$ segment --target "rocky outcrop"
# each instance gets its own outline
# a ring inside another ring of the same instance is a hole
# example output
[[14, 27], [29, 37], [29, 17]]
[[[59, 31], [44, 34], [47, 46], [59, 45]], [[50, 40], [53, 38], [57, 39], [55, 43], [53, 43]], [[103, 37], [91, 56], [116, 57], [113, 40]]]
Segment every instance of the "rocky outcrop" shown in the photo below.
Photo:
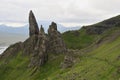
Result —
[[59, 31], [57, 31], [57, 24], [53, 22], [52, 23], [49, 28], [48, 33], [49, 34], [45, 34], [44, 29], [42, 26], [42, 24], [40, 30], [39, 29], [34, 15], [32, 11], [30, 11], [29, 16], [29, 35], [30, 37], [22, 43], [18, 43], [9, 47], [3, 54], [2, 56], [4, 56], [4, 53], [6, 57], [7, 55], [10, 56], [12, 54], [16, 54], [20, 52], [21, 51], [23, 55], [31, 56], [30, 57], [30, 64], [27, 66], [32, 67], [38, 66], [38, 67], [45, 64], [48, 60], [48, 54], [51, 53], [51, 54], [54, 53], [65, 53], [66, 51], [66, 47], [62, 39], [61, 35]]
[[44, 30], [42, 26], [41, 27], [38, 38], [38, 40], [33, 53], [32, 55], [31, 62], [29, 66], [34, 66], [32, 67], [36, 66], [40, 66], [44, 64], [48, 59], [47, 48], [47, 38], [44, 32]]
[[84, 27], [86, 29], [86, 33], [91, 34], [101, 34], [107, 30], [112, 28], [119, 27], [120, 23], [120, 15], [117, 16], [109, 19], [108, 19], [96, 24], [92, 25], [91, 25]]
[[59, 31], [57, 31], [57, 24], [53, 22], [52, 23], [49, 27], [48, 32], [49, 44], [48, 48], [48, 52], [53, 53], [65, 53], [66, 52], [66, 48], [65, 44], [62, 39], [61, 35]]
[[16, 56], [18, 53], [22, 51], [23, 47], [23, 43], [21, 42], [19, 42], [15, 44], [9, 46], [0, 57], [0, 59], [9, 57], [9, 56], [13, 57], [11, 56]]
[[30, 11], [29, 16], [29, 36], [36, 35], [40, 34], [39, 33], [39, 30], [38, 25], [36, 21], [35, 17], [32, 11]]
[[[48, 34], [49, 35], [45, 34], [44, 29], [42, 26], [42, 24], [40, 30], [39, 29], [39, 34], [31, 35], [29, 39], [24, 42], [24, 48], [25, 46], [24, 50], [25, 48], [24, 52], [28, 54], [31, 54], [32, 55], [29, 66], [30, 67], [40, 66], [46, 63], [48, 59], [48, 54], [51, 53], [65, 53], [66, 51], [66, 47], [62, 39], [61, 35], [59, 31], [57, 31], [57, 24], [53, 22], [52, 22], [50, 26], [49, 25]], [[27, 47], [28, 46], [30, 47]]]
[[49, 28], [48, 31], [48, 36], [45, 34], [44, 29], [42, 26], [42, 24], [39, 32], [38, 38], [36, 42], [36, 44], [33, 51], [31, 61], [29, 67], [41, 66], [42, 65], [46, 63], [48, 59], [48, 54], [54, 53], [55, 54], [65, 53], [66, 51], [66, 47], [62, 39], [61, 35], [59, 31], [57, 31], [57, 27], [56, 23], [52, 22], [52, 23]]
[[29, 55], [33, 54], [34, 50], [38, 40], [38, 36], [36, 35], [34, 35], [28, 38], [28, 39], [23, 42], [23, 55]]
[[61, 68], [63, 68], [63, 69], [72, 67], [74, 65], [75, 61], [77, 58], [75, 55], [80, 53], [77, 51], [79, 53], [77, 53], [73, 50], [68, 50], [64, 58], [64, 60], [61, 64]]

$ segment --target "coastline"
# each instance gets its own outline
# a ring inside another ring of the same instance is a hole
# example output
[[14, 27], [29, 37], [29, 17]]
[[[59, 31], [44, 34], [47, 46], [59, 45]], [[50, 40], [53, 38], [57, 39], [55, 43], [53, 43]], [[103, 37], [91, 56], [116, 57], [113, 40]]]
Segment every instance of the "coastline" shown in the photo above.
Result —
[[8, 47], [9, 46], [0, 46], [0, 54], [2, 54]]

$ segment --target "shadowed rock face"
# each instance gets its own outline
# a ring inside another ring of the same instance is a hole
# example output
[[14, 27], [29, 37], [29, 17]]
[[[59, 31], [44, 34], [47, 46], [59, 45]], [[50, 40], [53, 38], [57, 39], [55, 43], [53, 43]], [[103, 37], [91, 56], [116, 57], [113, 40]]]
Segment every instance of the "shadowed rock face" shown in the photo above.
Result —
[[34, 35], [28, 38], [28, 39], [23, 42], [23, 55], [29, 55], [33, 54], [35, 46], [36, 46], [38, 40], [38, 36], [36, 35]]
[[47, 47], [47, 37], [45, 35], [44, 30], [41, 26], [40, 32], [38, 36], [38, 40], [33, 53], [32, 55], [31, 62], [29, 66], [31, 67], [32, 65], [32, 67], [44, 65], [42, 64], [46, 63], [47, 59], [48, 61]]
[[36, 21], [35, 17], [32, 11], [30, 11], [29, 16], [29, 36], [36, 35], [40, 34], [39, 33], [39, 30], [38, 25]]
[[48, 48], [48, 52], [53, 53], [65, 53], [66, 52], [66, 48], [65, 44], [62, 39], [61, 35], [59, 31], [57, 31], [57, 24], [53, 22], [52, 23], [49, 27], [48, 32], [49, 43]]
[[4, 58], [8, 58], [10, 56], [15, 56], [22, 50], [23, 46], [22, 42], [18, 42], [18, 43], [11, 45], [9, 45], [11, 46], [7, 48], [1, 56], [0, 54], [0, 59]]
[[43, 26], [41, 24], [40, 32], [39, 30], [39, 35], [45, 34]]

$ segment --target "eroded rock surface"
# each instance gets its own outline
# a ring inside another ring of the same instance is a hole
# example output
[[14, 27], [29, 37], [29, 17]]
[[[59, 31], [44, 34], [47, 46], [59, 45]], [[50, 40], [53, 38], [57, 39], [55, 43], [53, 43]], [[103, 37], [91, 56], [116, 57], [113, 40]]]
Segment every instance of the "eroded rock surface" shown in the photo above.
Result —
[[44, 32], [44, 31], [43, 27], [41, 27], [38, 38], [38, 40], [33, 53], [32, 55], [31, 62], [29, 66], [40, 66], [44, 64], [48, 59], [47, 48], [47, 38]]
[[23, 47], [23, 43], [22, 42], [18, 42], [18, 43], [11, 45], [9, 46], [11, 47], [9, 47], [4, 51], [0, 57], [2, 58], [6, 58], [10, 56], [16, 56], [21, 50], [22, 52]]
[[30, 11], [29, 16], [29, 36], [38, 35], [39, 34], [39, 30], [38, 25], [36, 21], [36, 19], [32, 11]]
[[57, 24], [53, 22], [52, 22], [50, 26], [49, 27], [48, 32], [49, 44], [48, 48], [48, 52], [53, 53], [65, 53], [66, 52], [66, 48], [65, 44], [62, 39], [61, 35], [59, 31], [57, 31]]
[[38, 36], [36, 35], [34, 35], [28, 38], [28, 39], [24, 41], [23, 46], [23, 55], [28, 55], [33, 54], [34, 50], [38, 40]]

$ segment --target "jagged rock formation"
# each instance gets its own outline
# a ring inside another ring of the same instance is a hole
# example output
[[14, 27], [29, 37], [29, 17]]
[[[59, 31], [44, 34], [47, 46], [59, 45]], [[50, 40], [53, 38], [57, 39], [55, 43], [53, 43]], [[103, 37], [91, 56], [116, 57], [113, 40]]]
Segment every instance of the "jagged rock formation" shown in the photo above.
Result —
[[23, 42], [23, 53], [24, 55], [28, 55], [33, 54], [33, 52], [38, 40], [38, 36], [36, 35], [34, 35], [28, 38], [28, 39]]
[[29, 27], [30, 25], [29, 30], [29, 36], [36, 35], [40, 34], [39, 33], [39, 30], [38, 25], [36, 21], [35, 17], [32, 11], [30, 11], [29, 16]]
[[47, 38], [44, 32], [44, 30], [42, 26], [41, 27], [38, 38], [38, 40], [33, 53], [32, 55], [31, 62], [29, 66], [40, 66], [44, 64], [48, 59], [47, 48]]
[[48, 52], [53, 53], [62, 53], [66, 52], [66, 47], [62, 39], [61, 35], [59, 31], [57, 31], [57, 27], [56, 23], [52, 22], [53, 23], [49, 26], [48, 33], [49, 39], [49, 43], [48, 50], [49, 48]]
[[17, 43], [11, 46], [5, 51], [1, 57], [4, 56], [10, 56], [12, 54], [16, 54], [20, 52], [22, 52], [22, 54], [26, 56], [30, 56], [30, 64], [27, 66], [31, 67], [40, 66], [44, 64], [48, 61], [48, 54], [51, 53], [65, 53], [66, 51], [66, 47], [62, 39], [60, 32], [57, 31], [57, 27], [56, 23], [52, 22], [52, 23], [49, 28], [48, 32], [48, 36], [46, 33], [45, 35], [44, 28], [43, 29], [42, 24], [40, 30], [39, 29], [34, 15], [32, 11], [30, 11], [29, 16], [29, 35], [30, 37], [22, 43], [21, 41], [21, 43]]
[[36, 41], [35, 39], [36, 44], [35, 42], [34, 45], [35, 43], [34, 50], [30, 49], [29, 52], [30, 50], [33, 51], [31, 61], [29, 66], [31, 67], [32, 65], [32, 67], [36, 66], [40, 66], [47, 62], [48, 58], [48, 54], [51, 53], [57, 53], [55, 54], [61, 53], [65, 53], [66, 51], [66, 47], [61, 37], [61, 36], [60, 32], [57, 31], [57, 27], [56, 23], [52, 22], [52, 23], [49, 28], [48, 31], [48, 36], [45, 34], [44, 29], [42, 26], [42, 24], [39, 32], [39, 36], [38, 34]]
[[24, 41], [23, 46], [23, 53], [24, 55], [28, 55], [32, 54], [36, 45], [38, 40], [39, 30], [38, 25], [36, 21], [35, 17], [32, 11], [30, 11], [29, 16], [29, 35], [30, 37], [28, 39]]

